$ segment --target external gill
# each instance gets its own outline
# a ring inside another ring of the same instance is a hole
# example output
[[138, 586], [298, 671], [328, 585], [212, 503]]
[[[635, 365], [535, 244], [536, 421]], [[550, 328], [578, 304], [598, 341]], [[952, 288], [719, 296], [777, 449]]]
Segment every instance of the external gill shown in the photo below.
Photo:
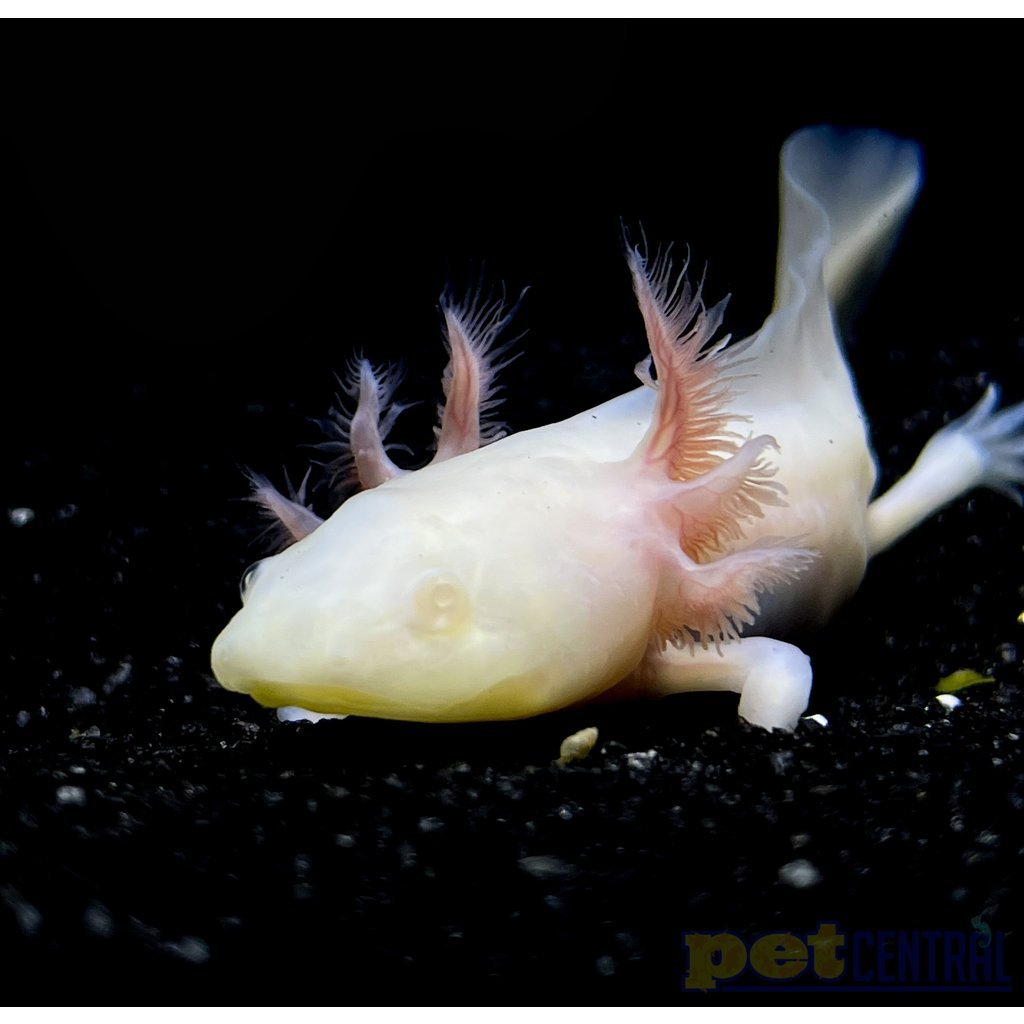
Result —
[[310, 470], [306, 474], [296, 490], [285, 475], [289, 498], [280, 493], [265, 476], [249, 471], [247, 475], [253, 490], [249, 499], [259, 505], [264, 517], [269, 520], [267, 531], [271, 536], [273, 550], [281, 550], [306, 536], [318, 527], [322, 521], [306, 503], [306, 490]]
[[666, 251], [650, 265], [639, 249], [633, 249], [628, 256], [658, 382], [651, 381], [646, 366], [638, 372], [644, 382], [658, 391], [650, 427], [632, 458], [642, 476], [661, 480], [654, 490], [661, 518], [672, 527], [672, 539], [662, 554], [662, 573], [652, 638], [656, 645], [720, 646], [739, 637], [744, 627], [756, 621], [760, 595], [792, 580], [809, 566], [816, 555], [788, 539], [742, 547], [744, 522], [763, 517], [762, 505], [784, 506], [785, 487], [772, 479], [776, 470], [767, 459], [768, 451], [779, 448], [773, 437], [763, 435], [745, 440], [727, 427], [740, 418], [730, 410], [736, 367], [743, 361], [744, 345], [726, 349], [728, 338], [713, 340], [724, 311], [725, 300], [708, 310], [703, 304], [700, 287], [691, 288], [684, 270], [675, 275]]
[[[504, 298], [488, 298], [478, 289], [461, 304], [444, 295], [440, 301], [449, 360], [442, 379], [445, 401], [439, 408], [440, 425], [435, 430], [438, 446], [431, 463], [441, 462], [489, 443], [505, 435], [503, 424], [489, 421], [487, 416], [500, 402], [495, 377], [511, 360], [503, 357], [514, 340], [498, 344], [498, 337], [514, 315], [523, 296], [509, 306]], [[404, 447], [384, 443], [400, 413], [411, 406], [393, 401], [402, 374], [397, 367], [376, 368], [365, 358], [356, 358], [351, 364], [342, 389], [344, 396], [319, 424], [329, 439], [313, 446], [334, 456], [326, 463], [336, 508], [354, 488], [370, 489], [407, 472], [392, 461], [389, 452]], [[278, 492], [263, 475], [251, 474], [252, 498], [277, 525], [278, 545], [283, 548], [309, 534], [322, 522], [305, 504], [305, 479], [297, 494], [289, 488], [290, 498]]]
[[735, 454], [712, 469], [690, 480], [671, 485], [671, 507], [679, 519], [679, 544], [687, 556], [697, 561], [707, 561], [727, 545], [743, 540], [742, 522], [764, 517], [762, 506], [785, 506], [785, 487], [773, 479], [777, 468], [766, 460], [766, 452], [779, 449], [773, 437], [763, 435], [747, 441]]
[[445, 337], [449, 358], [442, 380], [445, 402], [438, 408], [440, 423], [436, 429], [437, 449], [432, 462], [444, 461], [456, 455], [473, 451], [506, 435], [506, 431], [502, 423], [488, 421], [488, 414], [503, 401], [497, 395], [496, 375], [515, 357], [503, 359], [516, 338], [497, 344], [498, 337], [514, 316], [525, 293], [510, 307], [506, 306], [504, 295], [497, 299], [485, 299], [479, 290], [461, 304], [455, 304], [445, 295], [440, 301], [445, 323]]
[[[520, 302], [507, 306], [503, 297], [495, 299], [484, 298], [479, 290], [460, 304], [443, 295], [440, 303], [444, 321], [445, 344], [450, 358], [441, 379], [445, 401], [439, 408], [440, 425], [436, 429], [437, 449], [430, 463], [437, 463], [474, 450], [505, 435], [503, 424], [487, 422], [487, 416], [500, 402], [494, 377], [510, 360], [499, 361], [511, 342], [497, 344], [498, 335], [508, 325]], [[331, 466], [334, 478], [350, 484], [353, 474], [362, 490], [372, 488], [405, 472], [390, 459], [384, 442], [399, 414], [410, 406], [392, 402], [401, 375], [395, 369], [377, 372], [365, 358], [353, 365], [345, 392], [358, 403], [351, 416], [342, 409], [334, 411], [326, 429], [335, 436], [329, 445], [342, 452]]]
[[320, 450], [337, 453], [328, 466], [331, 483], [339, 503], [354, 487], [370, 489], [405, 472], [392, 461], [387, 452], [394, 447], [384, 443], [399, 415], [412, 405], [393, 403], [393, 397], [403, 374], [399, 367], [375, 368], [366, 358], [356, 358], [350, 363], [347, 379], [341, 386], [348, 399], [355, 400], [355, 411], [348, 412], [349, 404], [341, 398], [320, 425], [330, 439], [316, 446]]
[[744, 628], [755, 621], [760, 610], [760, 595], [790, 582], [807, 569], [816, 558], [815, 553], [787, 542], [774, 543], [767, 540], [701, 565], [689, 559], [683, 551], [677, 552], [676, 572], [663, 582], [663, 592], [659, 600], [660, 614], [653, 631], [656, 643], [663, 649], [667, 642], [678, 647], [700, 645], [704, 650], [711, 644], [720, 650], [721, 645], [739, 638]]
[[[733, 395], [727, 370], [735, 365], [738, 348], [726, 349], [729, 337], [711, 341], [723, 318], [728, 296], [709, 309], [703, 303], [701, 285], [694, 289], [687, 279], [685, 263], [680, 273], [673, 270], [668, 249], [651, 261], [636, 247], [627, 254], [636, 296], [645, 325], [651, 358], [636, 368], [641, 381], [659, 392], [649, 432], [640, 448], [647, 463], [663, 465], [671, 478], [685, 480], [710, 470], [739, 449], [738, 437], [727, 425], [738, 418], [725, 407]], [[650, 359], [656, 368], [658, 381], [652, 380], [649, 370]]]

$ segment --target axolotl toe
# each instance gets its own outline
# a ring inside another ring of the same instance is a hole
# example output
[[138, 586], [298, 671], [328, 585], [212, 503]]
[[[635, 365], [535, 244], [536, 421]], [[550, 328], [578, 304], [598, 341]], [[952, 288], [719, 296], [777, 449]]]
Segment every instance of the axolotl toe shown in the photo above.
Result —
[[560, 423], [504, 437], [488, 416], [495, 403], [494, 379], [506, 351], [499, 338], [512, 312], [499, 301], [442, 302], [449, 356], [435, 457], [422, 469], [403, 472], [391, 459], [384, 440], [396, 414], [393, 378], [362, 361], [353, 366], [350, 392], [356, 407], [332, 422], [337, 473], [362, 487], [323, 522], [306, 506], [303, 492], [287, 497], [254, 475], [254, 495], [290, 546], [251, 569], [243, 580], [243, 606], [215, 641], [211, 661], [219, 683], [271, 707], [431, 722], [522, 718], [594, 699], [722, 689], [740, 693], [739, 714], [756, 725], [792, 729], [807, 705], [813, 673], [805, 653], [779, 637], [823, 623], [859, 586], [867, 561], [936, 510], [977, 485], [1015, 495], [1024, 478], [1024, 404], [996, 412], [997, 392], [990, 387], [972, 412], [938, 432], [902, 481], [873, 501], [876, 468], [857, 395], [836, 334], [834, 307], [887, 254], [920, 186], [918, 147], [878, 132], [810, 128], [788, 139], [781, 156], [781, 227], [774, 308], [760, 331], [744, 341], [715, 340], [725, 304], [709, 307], [668, 258], [630, 248], [628, 260], [651, 354], [637, 369], [642, 386]]

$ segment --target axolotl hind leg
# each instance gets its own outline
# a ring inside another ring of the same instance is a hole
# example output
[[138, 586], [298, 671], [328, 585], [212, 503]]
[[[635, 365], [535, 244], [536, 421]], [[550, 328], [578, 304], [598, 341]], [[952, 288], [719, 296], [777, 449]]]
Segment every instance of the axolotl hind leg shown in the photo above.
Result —
[[976, 487], [983, 486], [999, 491], [1021, 504], [1019, 488], [1024, 482], [1024, 402], [996, 412], [999, 394], [996, 385], [990, 385], [982, 398], [970, 412], [941, 429], [927, 443], [911, 470], [889, 490], [871, 503], [867, 511], [868, 550], [871, 557], [882, 551], [942, 507]]

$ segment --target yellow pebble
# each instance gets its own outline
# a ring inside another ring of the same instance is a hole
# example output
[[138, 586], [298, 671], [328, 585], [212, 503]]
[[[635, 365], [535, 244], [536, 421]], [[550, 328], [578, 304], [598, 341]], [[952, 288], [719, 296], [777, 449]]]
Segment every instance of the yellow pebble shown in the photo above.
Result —
[[588, 756], [598, 739], [598, 729], [594, 727], [587, 727], [569, 736], [562, 741], [560, 748], [560, 756], [557, 763], [561, 765], [566, 765], [575, 760], [580, 760]]

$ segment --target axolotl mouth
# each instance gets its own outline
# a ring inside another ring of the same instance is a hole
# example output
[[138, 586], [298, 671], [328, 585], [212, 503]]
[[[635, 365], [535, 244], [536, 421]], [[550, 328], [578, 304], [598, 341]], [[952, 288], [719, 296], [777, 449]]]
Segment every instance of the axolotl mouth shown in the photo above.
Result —
[[268, 708], [297, 707], [323, 714], [338, 715], [356, 715], [389, 718], [401, 718], [399, 711], [407, 706], [405, 703], [351, 688], [335, 685], [299, 685], [259, 679], [234, 679], [229, 682], [221, 680], [225, 688], [249, 695], [261, 705]]
[[[551, 698], [551, 680], [544, 669], [507, 677], [466, 696], [430, 704], [411, 700], [409, 694], [396, 687], [394, 696], [359, 689], [340, 682], [283, 682], [239, 673], [236, 667], [230, 667], [222, 647], [222, 637], [214, 646], [212, 662], [216, 678], [227, 689], [246, 694], [267, 708], [296, 707], [326, 715], [352, 715], [419, 722], [452, 722], [510, 720], [530, 717], [553, 709]], [[575, 703], [574, 696], [567, 695], [565, 704]], [[410, 686], [411, 690], [421, 692], [421, 686]]]

